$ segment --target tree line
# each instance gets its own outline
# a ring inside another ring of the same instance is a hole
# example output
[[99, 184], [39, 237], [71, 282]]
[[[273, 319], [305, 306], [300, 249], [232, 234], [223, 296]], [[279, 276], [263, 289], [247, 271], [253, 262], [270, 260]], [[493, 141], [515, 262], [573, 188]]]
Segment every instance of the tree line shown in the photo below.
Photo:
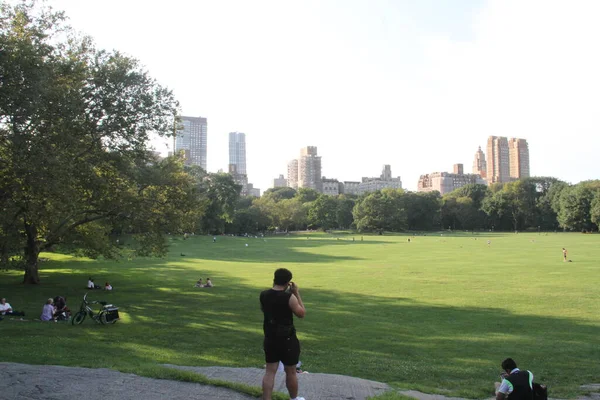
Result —
[[336, 229], [355, 229], [361, 232], [450, 230], [545, 231], [565, 230], [588, 232], [597, 231], [600, 223], [600, 181], [588, 181], [570, 185], [555, 178], [535, 177], [502, 184], [486, 185], [473, 184], [465, 186], [443, 196], [436, 192], [412, 192], [395, 189], [385, 189], [359, 196], [345, 195], [331, 196], [318, 193], [311, 189], [276, 188], [267, 190], [260, 199], [244, 198], [239, 200], [234, 212], [233, 221], [225, 226], [225, 233], [239, 233], [269, 230]]

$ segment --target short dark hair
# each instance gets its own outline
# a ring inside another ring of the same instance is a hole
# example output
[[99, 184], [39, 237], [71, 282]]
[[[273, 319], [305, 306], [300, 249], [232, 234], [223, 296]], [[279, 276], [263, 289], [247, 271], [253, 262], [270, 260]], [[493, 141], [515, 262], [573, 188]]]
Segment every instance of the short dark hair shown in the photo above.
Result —
[[516, 368], [517, 368], [517, 365], [515, 361], [511, 358], [508, 358], [504, 360], [501, 365], [502, 369], [506, 371], [506, 370], [511, 371]]
[[277, 285], [285, 285], [289, 283], [292, 279], [292, 272], [287, 269], [283, 268], [280, 268], [275, 271], [274, 276], [274, 284]]

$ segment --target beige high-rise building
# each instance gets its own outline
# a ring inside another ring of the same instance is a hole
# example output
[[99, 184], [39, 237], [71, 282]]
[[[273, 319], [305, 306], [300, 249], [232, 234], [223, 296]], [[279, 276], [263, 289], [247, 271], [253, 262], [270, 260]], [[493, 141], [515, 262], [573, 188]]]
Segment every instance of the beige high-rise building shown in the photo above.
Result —
[[508, 140], [506, 137], [489, 136], [487, 146], [487, 180], [489, 184], [496, 183], [510, 182], [510, 162]]
[[290, 187], [297, 190], [298, 188], [298, 161], [299, 160], [295, 159], [288, 163], [288, 168], [287, 177], [288, 175], [287, 183], [288, 187]]
[[481, 146], [479, 146], [474, 159], [472, 173], [480, 175], [483, 179], [487, 179], [487, 165], [485, 155], [481, 148]]
[[310, 188], [315, 190], [322, 193], [321, 157], [317, 155], [317, 146], [308, 146], [301, 149], [300, 159], [298, 161], [298, 188]]
[[529, 153], [528, 144], [525, 139], [512, 138], [508, 140], [509, 148], [510, 170], [510, 177], [513, 179], [520, 179], [530, 177]]
[[486, 184], [479, 174], [463, 174], [463, 164], [454, 164], [453, 173], [445, 172], [436, 172], [429, 174], [421, 175], [419, 179], [417, 192], [425, 192], [438, 191], [442, 195], [453, 191], [468, 184]]

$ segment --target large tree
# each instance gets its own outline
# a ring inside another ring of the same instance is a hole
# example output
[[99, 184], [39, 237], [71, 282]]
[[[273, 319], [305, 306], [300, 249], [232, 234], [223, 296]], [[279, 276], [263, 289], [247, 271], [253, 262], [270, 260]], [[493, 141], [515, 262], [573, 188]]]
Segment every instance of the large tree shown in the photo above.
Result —
[[177, 104], [171, 92], [157, 84], [136, 61], [117, 52], [97, 51], [89, 38], [80, 38], [64, 25], [64, 15], [23, 2], [13, 6], [3, 2], [0, 6], [0, 168], [1, 234], [10, 239], [6, 247], [11, 256], [22, 256], [25, 261], [25, 283], [39, 283], [38, 256], [40, 252], [60, 243], [86, 248], [110, 256], [115, 256], [114, 246], [109, 246], [109, 234], [115, 226], [140, 234], [140, 252], [144, 254], [162, 254], [165, 250], [162, 232], [181, 228], [175, 226], [193, 198], [193, 186], [176, 159], [162, 164], [153, 159], [147, 147], [151, 133], [165, 135], [173, 130]]
[[600, 191], [596, 191], [594, 195], [594, 197], [591, 204], [591, 208], [590, 212], [591, 220], [596, 226], [596, 229], [600, 228]]
[[356, 226], [359, 231], [402, 231], [408, 228], [407, 217], [407, 199], [404, 191], [400, 189], [396, 190], [392, 189], [383, 189], [383, 190], [370, 193], [358, 201], [355, 206], [353, 211], [354, 219]]
[[587, 182], [582, 182], [572, 186], [564, 188], [560, 193], [558, 200], [558, 222], [562, 228], [570, 230], [592, 230], [596, 227], [592, 220], [592, 204], [597, 192], [600, 191], [600, 181], [591, 181]]
[[315, 201], [311, 202], [308, 208], [308, 222], [315, 227], [319, 227], [325, 230], [331, 229], [337, 227], [337, 211], [338, 205], [337, 199], [329, 195], [321, 194]]
[[[220, 173], [209, 173], [200, 179], [200, 187], [204, 195], [203, 199], [207, 207], [200, 220], [200, 224], [202, 232], [216, 234], [224, 233], [226, 223], [232, 223], [235, 213], [236, 205], [240, 197], [241, 185], [236, 184], [230, 174]], [[195, 167], [199, 172], [203, 171], [198, 167]]]

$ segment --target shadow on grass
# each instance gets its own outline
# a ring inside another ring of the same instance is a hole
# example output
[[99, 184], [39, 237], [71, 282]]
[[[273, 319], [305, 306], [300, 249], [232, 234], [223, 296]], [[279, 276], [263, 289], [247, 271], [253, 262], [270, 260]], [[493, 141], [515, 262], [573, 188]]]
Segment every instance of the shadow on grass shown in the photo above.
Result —
[[[492, 384], [499, 372], [499, 364], [506, 357], [514, 357], [519, 365], [533, 371], [538, 381], [552, 383], [552, 397], [574, 397], [579, 385], [594, 381], [599, 374], [600, 345], [597, 326], [574, 319], [514, 314], [500, 308], [485, 308], [438, 306], [400, 297], [382, 297], [308, 288], [301, 291], [307, 307], [307, 319], [296, 322], [303, 349], [301, 358], [307, 371], [342, 374], [385, 382], [400, 387], [430, 392], [451, 391], [443, 393], [474, 398], [490, 397]], [[115, 368], [130, 371], [149, 365], [168, 363], [180, 365], [259, 366], [263, 365], [262, 344], [262, 317], [258, 302], [259, 290], [237, 278], [222, 273], [228, 285], [209, 289], [178, 288], [172, 282], [182, 282], [184, 269], [154, 268], [150, 274], [147, 269], [133, 268], [124, 275], [122, 285], [127, 288], [110, 293], [92, 292], [94, 299], [107, 299], [121, 308], [123, 320], [112, 326], [102, 326], [87, 320], [80, 326], [2, 321], [3, 336], [10, 338], [11, 346], [0, 349], [0, 357], [5, 361]], [[58, 267], [48, 285], [78, 283], [85, 274], [61, 273]], [[73, 309], [86, 289], [73, 289], [75, 298], [70, 302]], [[45, 287], [22, 287], [42, 298]], [[1, 284], [2, 292], [13, 289]]]

